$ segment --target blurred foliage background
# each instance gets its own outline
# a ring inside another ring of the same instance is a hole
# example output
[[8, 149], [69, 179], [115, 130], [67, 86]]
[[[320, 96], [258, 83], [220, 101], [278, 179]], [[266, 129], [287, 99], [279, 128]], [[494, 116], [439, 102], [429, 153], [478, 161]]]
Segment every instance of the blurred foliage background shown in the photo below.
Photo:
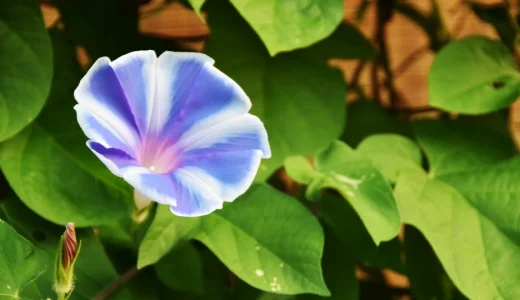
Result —
[[[82, 246], [75, 270], [76, 285], [70, 299], [374, 299], [518, 299], [520, 295], [520, 229], [517, 218], [520, 207], [520, 171], [516, 145], [520, 139], [520, 82], [517, 64], [518, 2], [501, 0], [472, 1], [466, 0], [332, 0], [328, 1], [198, 0], [50, 0], [40, 1], [4, 0], [0, 8], [0, 85], [0, 182], [0, 232], [0, 299], [53, 299], [53, 266], [63, 225], [74, 221]], [[152, 205], [144, 211], [135, 211], [132, 188], [108, 172], [86, 148], [73, 111], [73, 89], [94, 60], [103, 55], [115, 59], [132, 50], [202, 51], [216, 59], [216, 66], [239, 83], [253, 100], [252, 112], [265, 121], [274, 157], [262, 163], [255, 183], [246, 194], [222, 210], [201, 218], [181, 218], [172, 215], [167, 208]]]

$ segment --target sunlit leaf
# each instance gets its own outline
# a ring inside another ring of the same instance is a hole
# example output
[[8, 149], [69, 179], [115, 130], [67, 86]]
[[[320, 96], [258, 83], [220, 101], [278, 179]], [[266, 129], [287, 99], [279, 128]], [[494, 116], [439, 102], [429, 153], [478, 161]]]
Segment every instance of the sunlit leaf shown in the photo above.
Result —
[[507, 106], [514, 102], [520, 94], [520, 74], [514, 60], [506, 46], [499, 41], [480, 36], [472, 36], [449, 44], [437, 54], [429, 73], [429, 95], [430, 105], [452, 112], [471, 114], [482, 114], [498, 110]]
[[[233, 5], [260, 37], [268, 50], [271, 56], [281, 52], [302, 48], [318, 42], [331, 34], [341, 22], [343, 17], [343, 0], [333, 0], [325, 2], [318, 0], [303, 1], [250, 0], [229, 0]], [[200, 10], [205, 1], [203, 0], [189, 0], [196, 12], [200, 14]]]
[[413, 295], [419, 300], [428, 300], [432, 299], [447, 300], [465, 299], [455, 287], [448, 277], [441, 264], [428, 242], [420, 232], [415, 228], [411, 226], [406, 226], [404, 242], [406, 254], [406, 269]]
[[517, 156], [507, 159], [512, 153], [511, 144], [498, 133], [487, 127], [472, 129], [457, 122], [420, 122], [415, 127], [419, 142], [430, 161], [430, 170], [429, 174], [421, 170], [410, 170], [399, 175], [395, 192], [403, 221], [414, 226], [420, 230], [431, 245], [450, 278], [462, 293], [469, 298], [498, 299], [516, 299], [520, 294], [517, 283], [520, 279], [520, 273], [517, 267], [520, 263], [520, 233], [515, 221], [520, 204], [517, 185], [519, 173]]
[[414, 170], [420, 167], [422, 162], [422, 154], [416, 143], [402, 136], [391, 134], [378, 134], [376, 135], [372, 135], [363, 140], [358, 146], [357, 151], [370, 158], [371, 158], [375, 165], [380, 171], [391, 183], [395, 183], [400, 173], [405, 172], [408, 170]]
[[262, 290], [285, 294], [313, 293], [325, 296], [329, 294], [322, 277], [320, 262], [322, 255], [324, 239], [322, 229], [318, 221], [306, 209], [293, 199], [265, 185], [256, 185], [241, 197], [221, 210], [200, 218], [187, 218], [174, 216], [167, 207], [160, 207], [156, 216], [139, 250], [139, 268], [155, 263], [183, 239], [195, 238], [205, 244], [230, 270], [247, 283]]

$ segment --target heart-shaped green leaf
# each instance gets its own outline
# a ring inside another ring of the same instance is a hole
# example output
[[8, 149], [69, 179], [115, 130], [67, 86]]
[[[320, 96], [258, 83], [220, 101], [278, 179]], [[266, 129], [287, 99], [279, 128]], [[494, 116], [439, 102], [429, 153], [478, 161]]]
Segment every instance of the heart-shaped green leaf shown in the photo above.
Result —
[[18, 299], [21, 291], [25, 286], [37, 278], [46, 268], [40, 262], [35, 254], [35, 250], [32, 244], [20, 235], [8, 224], [4, 221], [0, 219], [0, 298]]
[[77, 122], [74, 110], [73, 91], [81, 78], [81, 74], [76, 58], [74, 45], [67, 41], [63, 32], [51, 32], [55, 49], [55, 73], [53, 86], [48, 103], [36, 121], [15, 137], [0, 145], [0, 167], [12, 188], [24, 203], [39, 215], [53, 222], [63, 225], [72, 221], [79, 227], [112, 223], [128, 214], [132, 206], [128, 205], [131, 196], [129, 186], [120, 179], [111, 174], [87, 147], [85, 143], [87, 139], [82, 132]]
[[349, 202], [360, 217], [376, 245], [383, 241], [388, 241], [396, 236], [400, 227], [399, 213], [390, 186], [383, 176], [369, 158], [352, 149], [343, 142], [335, 141], [328, 147], [317, 153], [315, 160], [315, 171], [310, 167], [305, 159], [301, 157], [296, 157], [286, 160], [286, 166], [289, 175], [297, 181], [308, 185], [306, 193], [308, 199], [314, 201], [319, 199], [320, 191], [325, 188], [335, 189]]
[[329, 292], [323, 280], [321, 272], [321, 262], [324, 240], [323, 231], [318, 221], [309, 212], [294, 199], [265, 185], [260, 184], [252, 187], [247, 193], [224, 208], [204, 217], [194, 218], [177, 217], [171, 213], [167, 207], [160, 207], [154, 220], [140, 247], [138, 264], [140, 268], [155, 263], [181, 240], [194, 238], [205, 244], [230, 270], [247, 283], [261, 290], [284, 294], [312, 293], [327, 296]]
[[[301, 1], [254, 0], [229, 0], [233, 5], [260, 37], [268, 50], [271, 56], [273, 56], [280, 52], [289, 51], [305, 47], [315, 43], [325, 38], [331, 34], [341, 22], [343, 17], [343, 0], [332, 0], [325, 2], [319, 0]], [[198, 15], [205, 0], [188, 0]], [[218, 1], [211, 1], [212, 5]], [[218, 5], [222, 5], [222, 0]]]
[[447, 44], [436, 56], [429, 74], [429, 93], [430, 105], [452, 112], [471, 114], [482, 114], [498, 110], [508, 106], [520, 96], [520, 74], [514, 60], [507, 47], [499, 41], [480, 36], [473, 36]]
[[20, 131], [36, 117], [45, 103], [50, 87], [52, 75], [52, 50], [50, 41], [44, 25], [38, 0], [2, 0], [0, 4], [0, 32], [2, 36], [0, 40], [0, 141], [6, 140]]
[[206, 45], [206, 52], [215, 59], [217, 67], [236, 81], [245, 91], [253, 103], [252, 113], [258, 116], [265, 124], [268, 134], [273, 156], [268, 160], [263, 161], [256, 180], [264, 180], [283, 164], [286, 157], [296, 155], [311, 155], [338, 137], [343, 127], [346, 107], [346, 87], [341, 73], [328, 67], [325, 62], [317, 63], [313, 60], [308, 59], [300, 52], [281, 55], [271, 58], [259, 39], [231, 6], [211, 1], [207, 6], [209, 14], [208, 20], [212, 34]]

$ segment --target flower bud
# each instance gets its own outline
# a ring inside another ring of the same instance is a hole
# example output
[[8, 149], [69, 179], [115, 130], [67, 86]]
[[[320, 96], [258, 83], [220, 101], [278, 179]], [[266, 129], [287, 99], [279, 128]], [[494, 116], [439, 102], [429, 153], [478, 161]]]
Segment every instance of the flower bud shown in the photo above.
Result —
[[55, 268], [55, 280], [54, 285], [55, 289], [58, 294], [67, 294], [72, 292], [74, 284], [73, 285], [74, 273], [74, 264], [78, 256], [81, 244], [77, 242], [74, 224], [72, 223], [68, 223], [64, 234], [62, 235], [58, 249]]

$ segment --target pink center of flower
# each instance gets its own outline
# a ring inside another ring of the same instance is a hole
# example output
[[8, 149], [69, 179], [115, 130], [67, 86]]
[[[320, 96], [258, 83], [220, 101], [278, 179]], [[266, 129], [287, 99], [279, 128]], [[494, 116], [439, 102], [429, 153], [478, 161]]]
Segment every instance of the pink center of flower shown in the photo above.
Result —
[[160, 174], [168, 173], [175, 169], [178, 164], [176, 157], [177, 152], [173, 146], [166, 147], [162, 145], [157, 141], [149, 140], [144, 142], [139, 155], [138, 160], [140, 165], [151, 170], [152, 172]]

